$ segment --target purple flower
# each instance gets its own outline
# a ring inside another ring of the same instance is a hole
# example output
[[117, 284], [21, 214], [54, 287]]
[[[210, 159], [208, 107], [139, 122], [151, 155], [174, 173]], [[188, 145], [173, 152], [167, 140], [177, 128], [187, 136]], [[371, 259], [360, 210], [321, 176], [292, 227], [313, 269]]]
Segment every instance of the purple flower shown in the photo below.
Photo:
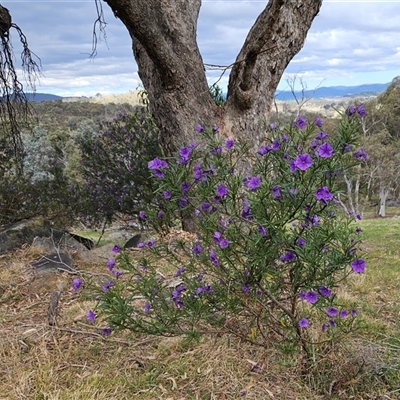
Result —
[[222, 148], [220, 147], [215, 147], [217, 148], [212, 148], [210, 151], [211, 154], [214, 155], [218, 155], [222, 153]]
[[272, 197], [276, 200], [280, 200], [281, 198], [280, 185], [277, 185], [272, 188], [271, 189]]
[[146, 215], [144, 211], [140, 211], [139, 214], [139, 218], [143, 220], [146, 219]]
[[87, 320], [92, 323], [93, 322], [94, 322], [96, 317], [95, 313], [91, 310], [89, 310], [86, 315]]
[[189, 160], [191, 153], [191, 148], [187, 147], [182, 147], [181, 149], [180, 147], [179, 154], [180, 158], [179, 160], [181, 164], [187, 164]]
[[355, 317], [357, 315], [357, 311], [354, 309], [353, 308], [350, 312], [351, 316]]
[[310, 149], [312, 150], [315, 150], [318, 146], [319, 145], [319, 141], [315, 139], [313, 140], [312, 141], [310, 145]]
[[361, 104], [357, 106], [357, 112], [360, 117], [362, 117], [366, 116], [367, 112], [366, 113], [365, 106], [362, 104]]
[[184, 285], [182, 284], [180, 284], [173, 290], [172, 295], [172, 299], [174, 300], [178, 299], [181, 295], [181, 294], [185, 289]]
[[299, 154], [296, 159], [294, 163], [294, 166], [299, 169], [303, 171], [307, 170], [312, 164], [312, 161], [310, 155], [307, 153], [303, 153], [305, 154]]
[[200, 124], [198, 124], [195, 129], [196, 131], [196, 132], [200, 133], [204, 131], [204, 129], [202, 125]]
[[110, 288], [114, 286], [114, 283], [112, 281], [108, 281], [104, 283], [101, 287], [102, 291], [103, 290], [106, 294]]
[[200, 244], [200, 243], [197, 242], [193, 248], [192, 249], [193, 254], [197, 256], [198, 255], [202, 252], [202, 248]]
[[306, 122], [304, 118], [303, 118], [300, 114], [294, 122], [293, 121], [293, 126], [297, 127], [303, 130], [306, 126]]
[[179, 200], [179, 207], [182, 208], [186, 207], [188, 205], [188, 201], [187, 198], [183, 197], [182, 196]]
[[216, 231], [217, 232], [214, 232], [213, 238], [216, 243], [219, 244], [220, 241], [222, 237], [222, 234], [220, 232]]
[[171, 199], [171, 195], [172, 196], [170, 191], [167, 190], [163, 192], [163, 197], [166, 199]]
[[72, 287], [74, 291], [78, 291], [82, 285], [83, 282], [82, 281], [80, 278], [77, 278], [73, 279], [72, 283]]
[[272, 123], [271, 124], [270, 122], [269, 127], [271, 130], [276, 130], [278, 128], [276, 124]]
[[186, 181], [182, 183], [181, 186], [181, 190], [185, 193], [189, 191], [189, 185]]
[[226, 186], [222, 185], [218, 185], [216, 191], [217, 196], [222, 197], [226, 196], [228, 193], [228, 188]]
[[216, 124], [215, 124], [212, 129], [213, 129], [214, 132], [217, 132], [219, 130], [219, 126]]
[[297, 168], [296, 166], [296, 162], [294, 160], [290, 160], [289, 165], [290, 169], [292, 173], [296, 172]]
[[211, 248], [210, 253], [210, 260], [213, 265], [217, 266], [219, 265], [219, 261], [213, 248], [212, 250]]
[[103, 328], [102, 330], [102, 334], [105, 336], [109, 336], [111, 334], [111, 330], [108, 328]]
[[148, 162], [148, 168], [153, 171], [153, 172], [158, 178], [162, 178], [164, 177], [164, 173], [162, 171], [163, 169], [168, 168], [168, 166], [167, 162], [156, 157], [156, 158]]
[[343, 148], [343, 152], [346, 153], [351, 151], [351, 148], [349, 144], [344, 144]]
[[295, 260], [296, 256], [293, 252], [290, 251], [283, 254], [282, 254], [280, 258], [282, 262], [291, 262]]
[[232, 149], [234, 146], [234, 141], [231, 139], [227, 139], [225, 143], [225, 147], [228, 151]]
[[172, 298], [176, 306], [176, 307], [180, 308], [184, 306], [184, 304], [182, 300], [180, 300], [182, 292], [185, 291], [185, 286], [184, 288], [183, 284], [179, 284], [172, 293]]
[[161, 210], [159, 210], [157, 214], [157, 218], [162, 219], [164, 214], [165, 213]]
[[344, 318], [348, 316], [348, 314], [347, 310], [341, 310], [339, 314], [340, 319], [341, 318]]
[[324, 142], [318, 149], [318, 155], [322, 158], [329, 158], [332, 156], [333, 152], [333, 147], [328, 142]]
[[243, 285], [242, 290], [244, 293], [249, 293], [250, 291], [250, 286], [248, 284], [244, 284], [246, 285]]
[[362, 229], [359, 227], [357, 227], [355, 231], [356, 234], [358, 234], [362, 232]]
[[280, 149], [280, 142], [278, 140], [274, 140], [272, 143], [272, 150], [275, 150], [276, 151]]
[[318, 189], [317, 190], [314, 194], [314, 195], [317, 199], [325, 202], [326, 203], [333, 198], [333, 194], [329, 192], [329, 190], [327, 186], [325, 186]]
[[331, 293], [331, 290], [325, 286], [323, 286], [319, 288], [319, 291], [322, 296], [326, 297], [330, 297]]
[[115, 259], [111, 258], [109, 260], [108, 258], [107, 264], [108, 270], [111, 271], [112, 271], [115, 265], [116, 264]]
[[307, 318], [303, 318], [299, 320], [299, 327], [303, 329], [308, 327], [309, 325], [309, 320]]
[[364, 148], [361, 148], [359, 151], [355, 152], [353, 156], [358, 159], [362, 159], [360, 158], [367, 160], [368, 157], [366, 153], [365, 152]]
[[334, 322], [331, 318], [329, 321], [329, 323], [330, 327], [334, 328], [336, 325], [335, 320]]
[[118, 278], [123, 275], [123, 272], [121, 271], [113, 270], [112, 273], [116, 278]]
[[356, 112], [356, 107], [354, 105], [350, 105], [346, 110], [345, 113], [347, 116], [351, 116], [355, 114]]
[[327, 326], [324, 322], [324, 324], [322, 324], [321, 328], [322, 332], [325, 332], [327, 330]]
[[211, 204], [207, 202], [203, 202], [205, 203], [202, 203], [201, 208], [203, 211], [207, 211], [210, 210], [211, 206]]
[[262, 147], [258, 150], [258, 154], [260, 155], [264, 155], [268, 153], [268, 152], [272, 150], [272, 148], [270, 146], [266, 145]]
[[320, 128], [321, 128], [323, 123], [322, 124], [322, 119], [319, 117], [318, 116], [315, 120], [315, 125]]
[[112, 252], [115, 253], [119, 253], [120, 249], [121, 248], [117, 245], [114, 245], [112, 249]]
[[210, 285], [206, 285], [198, 287], [197, 287], [195, 291], [195, 294], [198, 295], [205, 292], [210, 293], [212, 293], [212, 289]]
[[321, 131], [317, 134], [316, 139], [317, 140], [319, 141], [324, 140], [327, 136], [328, 138], [328, 134], [325, 132]]
[[153, 247], [155, 243], [155, 239], [152, 239], [148, 241], [147, 244], [148, 248], [152, 248]]
[[181, 276], [181, 273], [182, 275], [185, 271], [186, 273], [186, 268], [182, 267], [178, 268], [176, 273], [175, 273], [174, 277], [176, 277], [176, 278]]
[[224, 249], [228, 247], [230, 242], [229, 241], [229, 240], [224, 238], [220, 240], [219, 243], [219, 247], [222, 249]]
[[200, 180], [202, 177], [203, 172], [200, 163], [196, 163], [194, 167], [194, 175], [193, 173], [196, 182]]
[[253, 176], [244, 179], [244, 185], [249, 189], [253, 191], [259, 188], [261, 184], [261, 180], [259, 177]]
[[329, 307], [326, 312], [329, 317], [332, 317], [337, 316], [338, 312], [338, 310], [334, 307]]
[[265, 237], [267, 234], [265, 227], [261, 226], [263, 225], [258, 225], [258, 229], [257, 227], [258, 232], [263, 236], [261, 237]]
[[167, 162], [156, 157], [156, 158], [148, 162], [148, 168], [152, 170], [169, 168], [168, 167], [168, 163]]
[[303, 238], [299, 237], [296, 241], [296, 244], [300, 247], [304, 247], [304, 246], [306, 242], [307, 241]]
[[241, 213], [241, 215], [244, 219], [248, 220], [252, 220], [251, 212], [248, 201], [249, 200], [245, 199], [243, 201], [243, 209]]
[[354, 272], [357, 273], [362, 273], [365, 271], [365, 267], [366, 263], [365, 260], [361, 259], [355, 259], [351, 264], [351, 266]]
[[316, 292], [314, 291], [310, 291], [305, 294], [305, 299], [308, 303], [312, 304], [318, 301], [318, 296]]

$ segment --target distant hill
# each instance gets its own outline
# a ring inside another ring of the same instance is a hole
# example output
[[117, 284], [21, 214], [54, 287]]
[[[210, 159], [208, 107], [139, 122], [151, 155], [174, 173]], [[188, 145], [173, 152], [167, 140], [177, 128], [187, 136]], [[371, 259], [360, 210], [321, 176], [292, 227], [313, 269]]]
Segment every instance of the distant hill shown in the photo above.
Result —
[[[390, 83], [384, 84], [366, 84], [355, 86], [343, 86], [321, 87], [314, 90], [305, 90], [303, 95], [307, 98], [319, 99], [341, 97], [370, 96], [376, 96], [386, 90]], [[94, 97], [64, 97], [46, 93], [27, 93], [29, 100], [37, 102], [61, 100], [66, 101], [86, 101], [105, 104], [110, 103], [120, 103], [139, 104], [138, 91], [129, 91], [129, 92], [117, 95], [98, 95]], [[281, 91], [277, 90], [275, 97], [276, 99], [285, 101], [294, 99], [293, 95], [291, 91]], [[302, 93], [299, 91], [295, 93], [298, 98], [302, 98]]]
[[53, 101], [62, 99], [64, 98], [60, 96], [47, 93], [26, 93], [26, 95], [29, 101], [41, 102], [42, 101]]
[[[355, 86], [344, 86], [322, 87], [318, 88], [314, 90], [305, 90], [303, 95], [307, 98], [312, 98], [316, 99], [321, 98], [344, 97], [352, 97], [360, 95], [367, 96], [375, 96], [386, 90], [390, 83], [384, 84], [367, 84]], [[293, 95], [291, 91], [277, 91], [275, 97], [278, 100], [293, 100]], [[298, 98], [302, 98], [302, 91], [294, 92]]]

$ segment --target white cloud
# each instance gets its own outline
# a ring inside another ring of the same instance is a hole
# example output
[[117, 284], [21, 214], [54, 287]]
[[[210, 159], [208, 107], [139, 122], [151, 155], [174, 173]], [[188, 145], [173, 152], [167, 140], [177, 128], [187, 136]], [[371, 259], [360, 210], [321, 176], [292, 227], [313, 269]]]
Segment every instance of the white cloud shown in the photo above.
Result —
[[[133, 57], [130, 36], [121, 21], [117, 20], [107, 5], [103, 2], [107, 23], [107, 45], [101, 40], [98, 44], [98, 54], [93, 62], [88, 59], [92, 44], [92, 30], [96, 15], [94, 1], [62, 1], [52, 0], [44, 2], [30, 0], [18, 1], [1, 1], [12, 13], [13, 19], [26, 34], [31, 49], [41, 58], [44, 72], [39, 91], [51, 91], [55, 93], [78, 92], [96, 93], [103, 90], [108, 93], [134, 90], [138, 84], [137, 67]], [[392, 1], [341, 1], [324, 0], [320, 13], [314, 20], [303, 48], [289, 65], [286, 72], [290, 74], [300, 74], [313, 85], [323, 81], [330, 84], [345, 84], [350, 85], [362, 83], [387, 82], [400, 73], [399, 27], [400, 23], [400, 2]], [[198, 43], [205, 63], [227, 65], [234, 62], [250, 28], [268, 1], [215, 0], [211, 1], [203, 0], [198, 26]], [[221, 71], [207, 71], [209, 82], [213, 83], [219, 78]], [[16, 56], [20, 51], [17, 36], [12, 33]], [[229, 70], [220, 81], [221, 86], [226, 86]], [[368, 78], [370, 82], [359, 82]]]

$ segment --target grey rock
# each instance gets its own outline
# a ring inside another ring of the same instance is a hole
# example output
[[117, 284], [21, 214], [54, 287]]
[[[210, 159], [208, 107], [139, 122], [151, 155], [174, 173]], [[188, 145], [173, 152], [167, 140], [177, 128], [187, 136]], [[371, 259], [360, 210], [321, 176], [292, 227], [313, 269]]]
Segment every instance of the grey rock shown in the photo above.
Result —
[[125, 243], [124, 248], [124, 249], [137, 247], [137, 246], [141, 239], [141, 234], [137, 234], [131, 238]]
[[29, 263], [29, 266], [33, 268], [37, 273], [41, 273], [57, 271], [64, 271], [73, 272], [74, 270], [73, 266], [73, 262], [69, 254], [62, 251], [58, 251], [60, 252], [50, 254], [42, 257]]
[[0, 230], [0, 254], [16, 250], [26, 244], [31, 244], [35, 237], [51, 237], [56, 242], [60, 241], [64, 234], [64, 232], [53, 228], [49, 221], [39, 217], [20, 221]]

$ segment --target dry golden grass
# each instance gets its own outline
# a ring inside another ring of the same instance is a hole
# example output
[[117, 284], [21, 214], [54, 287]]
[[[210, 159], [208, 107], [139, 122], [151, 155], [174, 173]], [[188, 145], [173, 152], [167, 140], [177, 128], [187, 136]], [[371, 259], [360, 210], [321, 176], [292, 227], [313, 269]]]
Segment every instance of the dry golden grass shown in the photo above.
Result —
[[[100, 330], [87, 323], [85, 314], [95, 303], [71, 290], [72, 275], [64, 273], [52, 273], [45, 275], [35, 275], [25, 264], [42, 254], [37, 248], [34, 252], [25, 249], [0, 257], [0, 399], [62, 399], [69, 400], [106, 399], [110, 400], [139, 399], [279, 399], [297, 400], [314, 399], [400, 399], [400, 393], [393, 388], [399, 374], [395, 364], [400, 364], [400, 342], [391, 339], [391, 348], [373, 339], [380, 334], [393, 338], [400, 332], [397, 325], [399, 320], [399, 260], [394, 233], [398, 225], [385, 222], [386, 236], [385, 241], [376, 240], [374, 233], [378, 226], [367, 220], [362, 226], [368, 232], [365, 247], [373, 249], [368, 255], [368, 271], [365, 277], [356, 277], [341, 288], [339, 295], [345, 302], [362, 301], [361, 332], [363, 336], [352, 334], [326, 349], [326, 354], [314, 365], [306, 370], [301, 355], [294, 350], [271, 343], [269, 347], [264, 348], [251, 345], [229, 334], [203, 336], [199, 343], [187, 342], [182, 338], [159, 338], [135, 336], [129, 332], [116, 333], [104, 338]], [[57, 326], [48, 326], [47, 311], [50, 296], [53, 290], [61, 290], [61, 296]], [[76, 267], [86, 273], [101, 274], [105, 265], [76, 261]], [[381, 375], [393, 380], [385, 383]]]

